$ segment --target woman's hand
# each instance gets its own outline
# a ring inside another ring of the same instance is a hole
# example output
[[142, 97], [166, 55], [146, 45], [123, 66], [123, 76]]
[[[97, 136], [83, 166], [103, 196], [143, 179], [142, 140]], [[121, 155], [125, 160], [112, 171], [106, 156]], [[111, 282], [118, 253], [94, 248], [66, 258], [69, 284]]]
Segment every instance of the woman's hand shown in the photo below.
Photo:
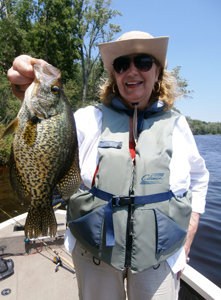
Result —
[[[199, 222], [200, 214], [195, 212], [192, 212], [189, 225], [189, 229], [188, 230], [186, 242], [184, 244], [184, 248], [186, 256], [186, 262], [188, 263], [189, 258], [188, 257], [190, 251], [191, 245], [193, 241], [195, 235], [197, 231]], [[180, 270], [177, 275], [177, 279], [179, 280], [182, 274], [183, 270]]]
[[11, 68], [9, 69], [7, 74], [13, 91], [14, 95], [21, 100], [25, 99], [24, 98], [24, 94], [29, 85], [31, 84], [34, 79], [34, 77], [33, 64], [38, 63], [46, 63], [44, 60], [33, 58], [27, 55], [22, 55], [17, 57], [16, 57]]

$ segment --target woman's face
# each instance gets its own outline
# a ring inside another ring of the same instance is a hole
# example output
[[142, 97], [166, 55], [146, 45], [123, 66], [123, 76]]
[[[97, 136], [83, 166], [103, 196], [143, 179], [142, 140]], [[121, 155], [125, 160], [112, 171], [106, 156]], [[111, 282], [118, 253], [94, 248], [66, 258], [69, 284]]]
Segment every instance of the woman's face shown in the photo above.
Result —
[[[135, 67], [133, 62], [131, 61], [130, 67], [124, 73], [120, 74], [114, 71], [115, 79], [116, 77], [116, 82], [119, 92], [125, 103], [128, 107], [133, 108], [132, 103], [139, 103], [137, 107], [139, 110], [143, 110], [147, 107], [154, 85], [158, 81], [158, 77], [160, 72], [160, 67], [153, 63], [152, 67], [149, 71], [145, 72], [140, 70]], [[137, 55], [128, 55], [131, 59]]]

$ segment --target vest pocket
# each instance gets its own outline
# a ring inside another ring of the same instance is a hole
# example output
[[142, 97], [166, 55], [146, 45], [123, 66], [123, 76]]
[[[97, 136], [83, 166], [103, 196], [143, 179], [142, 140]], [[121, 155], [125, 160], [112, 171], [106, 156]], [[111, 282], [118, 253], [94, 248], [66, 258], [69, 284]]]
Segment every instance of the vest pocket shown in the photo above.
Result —
[[69, 222], [69, 226], [71, 230], [72, 230], [82, 237], [85, 241], [89, 243], [90, 245], [99, 249], [100, 247], [101, 236], [104, 220], [104, 218], [105, 206], [103, 206], [78, 219]]
[[163, 252], [167, 250], [185, 237], [187, 233], [188, 232], [184, 229], [178, 224], [170, 218], [156, 209], [154, 209], [156, 224], [156, 253], [158, 254]]

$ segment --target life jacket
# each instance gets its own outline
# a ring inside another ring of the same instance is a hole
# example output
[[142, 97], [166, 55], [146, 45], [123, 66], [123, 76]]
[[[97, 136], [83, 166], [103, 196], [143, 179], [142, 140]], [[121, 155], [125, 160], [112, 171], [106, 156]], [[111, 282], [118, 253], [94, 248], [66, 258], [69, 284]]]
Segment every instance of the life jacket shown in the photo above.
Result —
[[97, 258], [104, 261], [117, 269], [122, 270], [126, 267], [137, 273], [155, 265], [171, 256], [181, 248], [186, 238], [191, 212], [191, 192], [189, 191], [177, 198], [170, 189], [169, 181], [170, 171], [169, 167], [173, 152], [172, 145], [172, 134], [175, 122], [180, 115], [172, 110], [161, 111], [143, 118], [142, 129], [135, 149], [136, 153], [135, 165], [132, 161], [129, 150], [129, 117], [124, 111], [101, 105], [103, 115], [102, 126], [102, 132], [98, 148], [99, 156], [99, 168], [95, 180], [95, 184], [89, 192], [80, 190], [69, 199], [67, 217], [68, 225], [75, 238], [90, 252]]

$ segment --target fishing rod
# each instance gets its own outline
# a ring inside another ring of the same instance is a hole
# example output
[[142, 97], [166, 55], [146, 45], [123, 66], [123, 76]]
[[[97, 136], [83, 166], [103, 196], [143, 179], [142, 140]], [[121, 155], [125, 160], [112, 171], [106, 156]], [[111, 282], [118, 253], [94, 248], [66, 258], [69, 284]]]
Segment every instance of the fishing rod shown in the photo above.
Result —
[[66, 262], [72, 269], [73, 267], [73, 270], [75, 270], [74, 265], [71, 263], [63, 256], [54, 249], [48, 245], [47, 244], [45, 241], [41, 240], [41, 239], [42, 238], [37, 238], [42, 241], [43, 244], [47, 247], [53, 252], [56, 254], [56, 258], [55, 256], [53, 260], [57, 265], [57, 266], [55, 270], [56, 273], [60, 264], [61, 266], [62, 264], [62, 260]]
[[4, 214], [5, 214], [11, 219], [17, 223], [18, 224], [20, 225], [18, 226], [25, 227], [23, 225], [14, 218], [12, 217], [5, 211], [1, 208], [0, 209]]
[[[54, 212], [55, 211], [61, 206], [64, 205], [67, 201], [64, 199], [59, 196], [61, 195], [54, 195], [53, 198], [52, 203]], [[14, 218], [11, 216], [4, 210], [0, 207], [0, 210], [5, 214], [11, 219], [16, 222], [20, 227], [21, 225], [21, 228], [24, 228], [24, 225], [23, 225]], [[15, 212], [17, 212], [16, 210]]]
[[[51, 237], [40, 237], [42, 238], [38, 238], [28, 239], [26, 237], [25, 241], [26, 243], [31, 242], [36, 242], [34, 241], [38, 240], [42, 243], [54, 253], [56, 254], [56, 257], [54, 257], [53, 262], [54, 262], [58, 265], [57, 266], [55, 270], [57, 273], [59, 265], [62, 265], [62, 260], [68, 264], [73, 270], [75, 269], [73, 264], [69, 262], [66, 258], [59, 253], [53, 248], [48, 245], [48, 244], [43, 240], [47, 238], [47, 239]], [[1, 208], [0, 209], [1, 211], [6, 214], [9, 218], [13, 220], [17, 223], [23, 228], [25, 227], [15, 219], [12, 217], [5, 211]], [[64, 234], [60, 235], [57, 235], [56, 238], [64, 236]], [[53, 207], [54, 208], [56, 208], [60, 205], [58, 204]]]
[[[19, 222], [13, 217], [11, 216], [4, 210], [0, 207], [0, 210], [5, 214], [11, 219], [17, 223], [20, 227], [20, 229], [18, 228], [16, 229], [23, 230], [24, 230], [24, 225], [23, 225]], [[61, 201], [57, 202], [55, 200], [55, 205], [53, 206], [53, 210], [55, 211], [62, 205], [66, 202], [65, 200], [60, 198], [59, 200]]]
[[[42, 243], [54, 253], [55, 253], [56, 256], [54, 257], [53, 262], [57, 264], [55, 271], [56, 272], [58, 271], [58, 267], [62, 265], [62, 260], [66, 263], [74, 270], [75, 270], [74, 265], [70, 262], [62, 255], [59, 253], [53, 248], [48, 245], [48, 244], [43, 240], [47, 238], [47, 239], [51, 237], [37, 237], [39, 238], [34, 238], [30, 239], [26, 238], [25, 241], [26, 243], [31, 242], [40, 241]], [[63, 235], [58, 235], [60, 236], [56, 236], [56, 237], [65, 236]], [[54, 242], [53, 240], [52, 242]]]

